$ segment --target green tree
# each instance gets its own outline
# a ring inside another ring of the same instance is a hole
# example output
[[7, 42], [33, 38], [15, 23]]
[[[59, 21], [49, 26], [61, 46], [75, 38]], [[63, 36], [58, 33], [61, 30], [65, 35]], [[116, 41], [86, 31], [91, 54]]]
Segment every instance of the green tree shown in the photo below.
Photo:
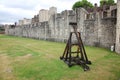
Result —
[[108, 5], [112, 5], [115, 4], [114, 0], [108, 0], [107, 3]]
[[114, 0], [101, 0], [100, 2], [100, 6], [103, 6], [104, 4], [109, 5], [114, 5], [115, 4]]
[[107, 0], [101, 0], [100, 2], [100, 6], [104, 6], [102, 5], [107, 4]]
[[84, 8], [92, 8], [93, 6], [93, 4], [92, 3], [87, 1], [88, 0], [81, 0], [83, 1], [78, 1], [74, 3], [72, 9], [75, 10], [75, 8], [83, 7]]

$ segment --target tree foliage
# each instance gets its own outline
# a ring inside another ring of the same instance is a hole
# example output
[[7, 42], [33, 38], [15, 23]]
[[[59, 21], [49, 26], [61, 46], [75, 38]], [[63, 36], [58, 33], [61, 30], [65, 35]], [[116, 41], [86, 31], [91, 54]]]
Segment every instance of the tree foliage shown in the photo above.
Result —
[[85, 8], [92, 8], [93, 6], [93, 4], [92, 3], [87, 1], [88, 0], [81, 0], [83, 1], [79, 1], [75, 2], [72, 8], [74, 11], [76, 7], [77, 8], [82, 7]]
[[101, 0], [100, 2], [100, 6], [103, 6], [104, 4], [109, 5], [114, 5], [115, 4], [114, 0]]

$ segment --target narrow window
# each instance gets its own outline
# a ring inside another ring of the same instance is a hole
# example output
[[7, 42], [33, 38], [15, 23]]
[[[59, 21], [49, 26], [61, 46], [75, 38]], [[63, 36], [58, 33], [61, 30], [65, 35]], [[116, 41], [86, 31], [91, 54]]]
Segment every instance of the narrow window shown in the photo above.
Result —
[[107, 12], [104, 11], [103, 14], [103, 18], [106, 18], [107, 16]]

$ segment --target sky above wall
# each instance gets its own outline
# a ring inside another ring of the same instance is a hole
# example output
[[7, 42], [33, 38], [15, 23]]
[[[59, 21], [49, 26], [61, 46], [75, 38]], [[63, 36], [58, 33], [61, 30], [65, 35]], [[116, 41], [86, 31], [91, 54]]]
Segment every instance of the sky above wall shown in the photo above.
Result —
[[[11, 24], [18, 21], [19, 20], [25, 18], [29, 18], [31, 19], [34, 15], [38, 14], [40, 9], [49, 9], [49, 7], [53, 7], [51, 6], [57, 7], [57, 12], [60, 12], [64, 10], [70, 10], [72, 9], [72, 5], [77, 1], [80, 1], [78, 0], [0, 0], [0, 24]], [[99, 1], [101, 0], [87, 0], [94, 4], [95, 3], [97, 3], [99, 6]]]

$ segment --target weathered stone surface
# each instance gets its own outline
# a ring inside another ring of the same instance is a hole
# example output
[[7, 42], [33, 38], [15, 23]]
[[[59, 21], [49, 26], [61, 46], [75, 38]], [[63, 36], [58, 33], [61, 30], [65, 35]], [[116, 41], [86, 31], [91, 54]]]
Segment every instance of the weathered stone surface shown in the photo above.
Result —
[[116, 49], [115, 49], [117, 53], [120, 53], [120, 0], [117, 0], [117, 20], [116, 33]]
[[[117, 20], [119, 23], [117, 23], [117, 28], [116, 27], [116, 22], [115, 18], [106, 18], [102, 19], [101, 17], [101, 13], [100, 12], [96, 12], [94, 15], [94, 18], [92, 18], [88, 20], [87, 21], [86, 16], [88, 13], [85, 9], [81, 8], [80, 8], [75, 12], [71, 10], [66, 10], [58, 14], [54, 14], [51, 16], [50, 17], [49, 21], [45, 22], [33, 23], [35, 24], [28, 25], [18, 26], [14, 28], [8, 27], [6, 29], [6, 34], [10, 35], [26, 37], [31, 38], [35, 38], [40, 39], [53, 41], [66, 42], [69, 36], [69, 33], [73, 30], [71, 26], [69, 26], [69, 22], [73, 22], [77, 21], [78, 27], [78, 31], [81, 32], [81, 36], [84, 43], [86, 45], [94, 46], [103, 47], [110, 49], [110, 47], [116, 43], [116, 52], [120, 53], [120, 20], [120, 15], [116, 16], [119, 17]], [[120, 10], [117, 11], [120, 13]], [[119, 6], [120, 8], [120, 4], [119, 2]], [[117, 33], [116, 32], [116, 28], [117, 29]], [[116, 33], [117, 35], [117, 37], [116, 38]], [[76, 17], [77, 14], [77, 19]]]

